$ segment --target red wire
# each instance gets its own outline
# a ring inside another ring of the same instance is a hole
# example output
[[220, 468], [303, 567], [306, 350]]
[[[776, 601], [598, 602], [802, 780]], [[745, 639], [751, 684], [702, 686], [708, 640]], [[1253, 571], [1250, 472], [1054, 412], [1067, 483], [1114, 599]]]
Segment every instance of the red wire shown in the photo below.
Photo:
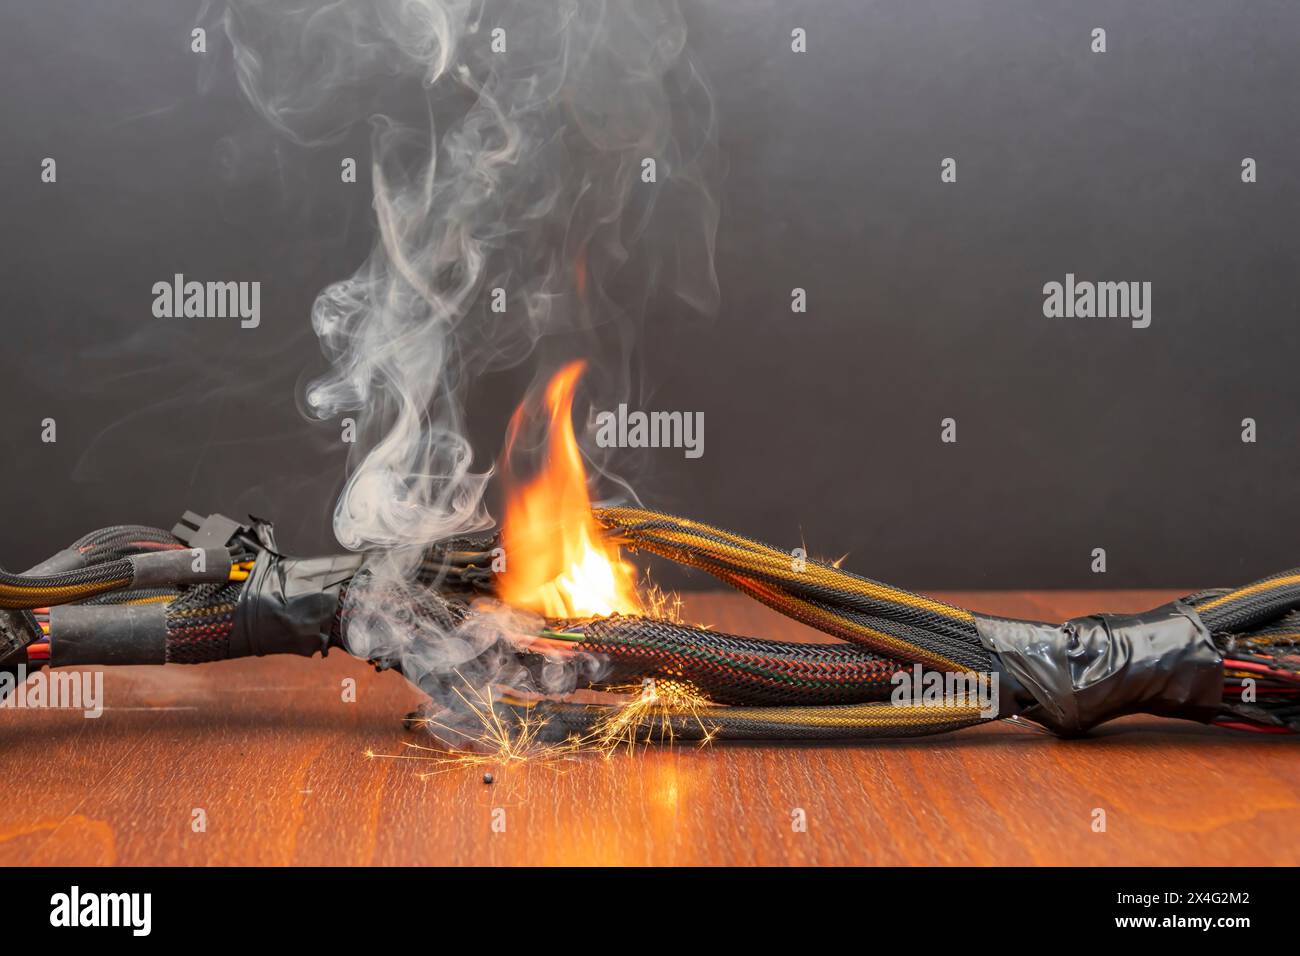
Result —
[[1215, 726], [1257, 733], [1276, 734], [1291, 734], [1295, 732], [1288, 728], [1265, 725], [1259, 725], [1233, 721], [1217, 720], [1213, 722]]
[[1295, 681], [1298, 677], [1290, 672], [1271, 668], [1266, 665], [1232, 659], [1224, 659], [1224, 665], [1225, 669], [1236, 669], [1256, 672], [1278, 677], [1285, 680]]

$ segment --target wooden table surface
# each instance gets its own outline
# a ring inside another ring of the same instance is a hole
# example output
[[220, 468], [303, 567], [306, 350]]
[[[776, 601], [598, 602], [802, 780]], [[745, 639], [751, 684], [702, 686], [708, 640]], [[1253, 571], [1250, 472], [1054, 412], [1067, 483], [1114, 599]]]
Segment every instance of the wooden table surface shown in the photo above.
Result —
[[[0, 865], [409, 864], [1300, 864], [1300, 738], [1242, 734], [1181, 722], [1134, 716], [1105, 726], [1092, 739], [1064, 741], [1005, 722], [919, 740], [848, 744], [676, 746], [572, 761], [560, 769], [525, 764], [484, 785], [480, 768], [430, 775], [422, 762], [366, 757], [366, 750], [395, 755], [423, 737], [404, 730], [400, 719], [420, 698], [402, 679], [335, 652], [326, 661], [283, 657], [243, 660], [198, 667], [124, 668], [105, 672], [105, 714], [93, 720], [71, 711], [0, 709]], [[1052, 620], [1097, 610], [1131, 611], [1160, 604], [1174, 592], [945, 593], [945, 599], [988, 612]], [[734, 594], [691, 597], [687, 617], [736, 633], [796, 638], [804, 629]], [[345, 677], [356, 678], [357, 700], [345, 704], [340, 688]], [[806, 816], [806, 832], [794, 832], [796, 807]], [[1104, 833], [1094, 826], [1104, 810]]]

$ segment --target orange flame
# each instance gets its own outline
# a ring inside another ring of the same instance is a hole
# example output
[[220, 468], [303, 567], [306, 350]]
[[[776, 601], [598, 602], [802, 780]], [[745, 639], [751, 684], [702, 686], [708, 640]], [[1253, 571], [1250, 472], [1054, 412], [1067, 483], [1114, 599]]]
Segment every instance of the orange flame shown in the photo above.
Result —
[[545, 458], [541, 471], [528, 482], [517, 482], [510, 469], [510, 453], [515, 449], [528, 408], [527, 401], [514, 412], [508, 432], [503, 474], [507, 493], [502, 533], [507, 567], [498, 580], [498, 594], [508, 604], [552, 618], [579, 618], [640, 611], [633, 568], [622, 560], [616, 546], [606, 540], [592, 515], [585, 470], [572, 425], [572, 406], [576, 385], [585, 365], [579, 361], [568, 364], [554, 375], [544, 391], [548, 421]]

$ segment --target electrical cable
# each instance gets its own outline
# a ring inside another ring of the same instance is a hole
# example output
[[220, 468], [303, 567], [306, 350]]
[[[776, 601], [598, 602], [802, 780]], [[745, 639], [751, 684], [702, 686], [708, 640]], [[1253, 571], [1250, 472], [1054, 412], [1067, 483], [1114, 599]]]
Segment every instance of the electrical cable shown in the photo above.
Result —
[[[580, 687], [603, 692], [650, 680], [687, 689], [689, 702], [674, 712], [674, 697], [632, 733], [649, 737], [773, 739], [872, 738], [940, 733], [1007, 716], [1023, 715], [1061, 733], [1079, 732], [1122, 713], [1147, 712], [1184, 716], [1235, 730], [1270, 733], [1300, 731], [1300, 572], [1284, 572], [1236, 589], [1204, 591], [1143, 615], [1096, 615], [1056, 625], [991, 618], [707, 525], [642, 509], [599, 509], [594, 516], [620, 546], [702, 569], [747, 595], [832, 637], [812, 644], [731, 635], [660, 618], [622, 615], [546, 622], [534, 633], [513, 635], [506, 650], [535, 675], [552, 660], [582, 661]], [[314, 654], [349, 645], [354, 589], [375, 599], [362, 554], [297, 560], [277, 553], [270, 524], [188, 514], [172, 533], [130, 525], [94, 532], [24, 575], [0, 573], [1, 661], [104, 663], [197, 663], [265, 653]], [[494, 592], [495, 538], [459, 538], [430, 547], [412, 582], [390, 595], [395, 615], [426, 633], [452, 633], [473, 614], [472, 601]], [[914, 673], [918, 680], [974, 675], [980, 688], [998, 678], [1004, 690], [994, 711], [965, 700], [894, 699], [899, 676]], [[513, 713], [545, 718], [557, 733], [584, 732], [618, 709], [602, 704], [542, 700], [507, 703]], [[402, 666], [400, 660], [377, 660], [377, 667]]]

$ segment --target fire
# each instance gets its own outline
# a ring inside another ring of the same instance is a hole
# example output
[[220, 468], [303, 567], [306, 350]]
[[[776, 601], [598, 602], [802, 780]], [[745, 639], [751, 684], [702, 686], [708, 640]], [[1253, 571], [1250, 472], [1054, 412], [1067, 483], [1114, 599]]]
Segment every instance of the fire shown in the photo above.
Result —
[[572, 406], [576, 385], [585, 365], [575, 361], [556, 372], [545, 389], [547, 428], [544, 460], [540, 472], [529, 481], [519, 482], [510, 467], [511, 452], [515, 450], [529, 409], [527, 401], [516, 410], [509, 427], [505, 458], [506, 505], [502, 533], [507, 567], [498, 580], [500, 596], [506, 603], [553, 618], [582, 618], [640, 611], [633, 568], [623, 561], [616, 546], [605, 539], [592, 514], [586, 474], [572, 424]]

